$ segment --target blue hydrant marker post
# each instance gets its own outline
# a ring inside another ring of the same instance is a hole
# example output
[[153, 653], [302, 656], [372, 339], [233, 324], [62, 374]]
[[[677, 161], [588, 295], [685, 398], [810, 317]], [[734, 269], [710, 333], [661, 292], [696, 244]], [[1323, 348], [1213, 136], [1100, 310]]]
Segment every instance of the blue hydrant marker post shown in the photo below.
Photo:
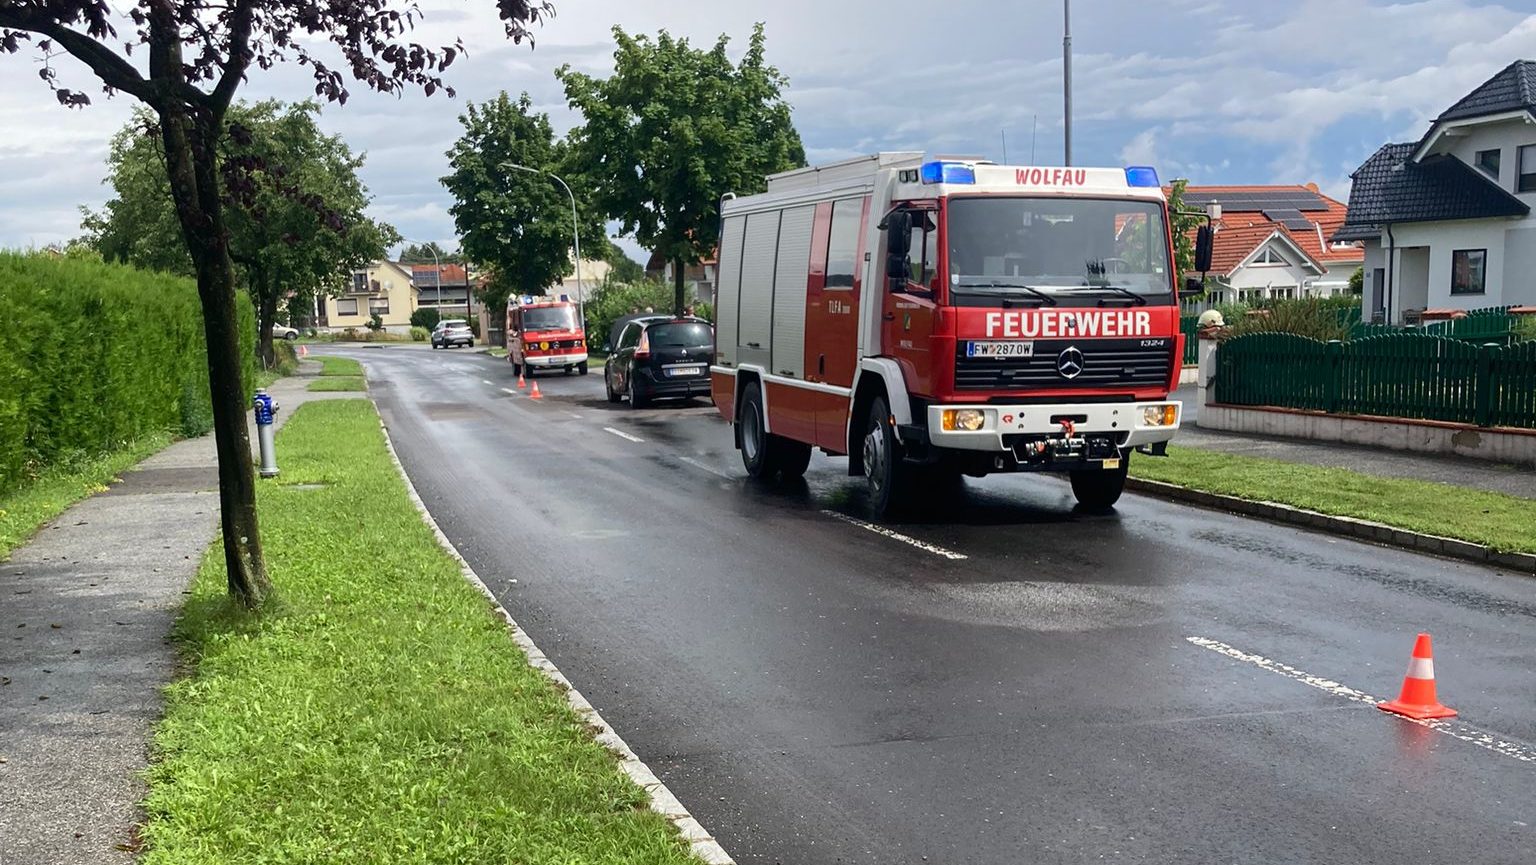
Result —
[[264, 478], [276, 477], [279, 473], [275, 458], [275, 437], [273, 423], [273, 418], [278, 406], [265, 389], [258, 388], [253, 400], [260, 452], [260, 476]]

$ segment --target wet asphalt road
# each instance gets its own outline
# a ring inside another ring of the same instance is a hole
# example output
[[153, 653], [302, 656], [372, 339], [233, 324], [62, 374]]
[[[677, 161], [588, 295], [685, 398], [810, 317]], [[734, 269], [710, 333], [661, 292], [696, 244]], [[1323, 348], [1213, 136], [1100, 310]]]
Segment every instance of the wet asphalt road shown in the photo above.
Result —
[[[816, 456], [805, 485], [763, 487], [746, 480], [726, 428], [706, 402], [634, 411], [604, 401], [600, 369], [585, 378], [541, 377], [542, 402], [519, 395], [506, 362], [460, 352], [343, 348], [366, 362], [371, 388], [406, 468], [444, 530], [533, 638], [740, 863], [1197, 863], [1536, 863], [1536, 581], [1509, 574], [1128, 495], [1110, 517], [1076, 514], [1065, 483], [1039, 475], [974, 479], [947, 517], [891, 526], [921, 547], [836, 517], [859, 514], [861, 480], [846, 477], [845, 461]], [[1416, 630], [1434, 633], [1441, 698], [1462, 712], [1451, 735], [1408, 723], [1340, 694], [1340, 687], [1395, 698]], [[1193, 637], [1232, 646], [1226, 654], [1190, 641]]]

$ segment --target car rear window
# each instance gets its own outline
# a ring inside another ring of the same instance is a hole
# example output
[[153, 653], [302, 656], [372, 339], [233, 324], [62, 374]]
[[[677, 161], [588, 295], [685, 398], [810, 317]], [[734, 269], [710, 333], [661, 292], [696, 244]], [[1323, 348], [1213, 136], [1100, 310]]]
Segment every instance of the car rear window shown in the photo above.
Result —
[[683, 347], [707, 346], [713, 343], [713, 335], [710, 326], [700, 323], [662, 323], [649, 326], [647, 333], [652, 347], [678, 346]]

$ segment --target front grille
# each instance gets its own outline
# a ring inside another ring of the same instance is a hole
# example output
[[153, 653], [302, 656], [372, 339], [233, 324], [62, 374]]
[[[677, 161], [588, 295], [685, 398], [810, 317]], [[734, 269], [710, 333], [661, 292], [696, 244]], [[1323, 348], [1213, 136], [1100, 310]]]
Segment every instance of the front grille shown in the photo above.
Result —
[[[957, 343], [955, 383], [957, 390], [1036, 390], [1093, 388], [1109, 386], [1153, 386], [1166, 384], [1172, 371], [1174, 339], [1141, 340], [1035, 340], [1032, 357], [999, 359], [966, 357], [966, 339]], [[1070, 379], [1059, 372], [1058, 361], [1068, 348], [1075, 348], [1082, 353], [1082, 373]]]

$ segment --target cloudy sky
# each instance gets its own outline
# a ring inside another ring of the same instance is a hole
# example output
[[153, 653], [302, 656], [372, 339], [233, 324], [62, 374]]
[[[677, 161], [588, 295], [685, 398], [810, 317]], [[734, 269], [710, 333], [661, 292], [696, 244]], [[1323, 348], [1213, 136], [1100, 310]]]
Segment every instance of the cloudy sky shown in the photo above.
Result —
[[[456, 246], [447, 195], [439, 184], [463, 102], [526, 89], [562, 133], [576, 122], [551, 71], [565, 63], [598, 74], [611, 67], [611, 25], [648, 33], [664, 28], [706, 46], [724, 32], [743, 42], [755, 20], [767, 25], [769, 58], [791, 79], [788, 96], [812, 163], [890, 148], [1001, 157], [1005, 134], [1010, 162], [1053, 165], [1062, 162], [1061, 4], [1048, 0], [789, 0], [703, 4], [693, 0], [554, 0], [558, 14], [538, 31], [534, 50], [501, 40], [493, 3], [420, 0], [427, 19], [417, 30], [419, 41], [444, 45], [461, 35], [470, 53], [449, 70], [458, 98], [363, 94], [325, 112], [322, 124], [368, 155], [363, 177], [375, 197], [373, 211], [410, 238]], [[1239, 0], [1074, 0], [1073, 8], [1076, 164], [1154, 164], [1165, 178], [1185, 175], [1197, 183], [1317, 183], [1335, 196], [1347, 197], [1349, 173], [1384, 141], [1417, 138], [1430, 118], [1514, 59], [1536, 58], [1536, 0], [1294, 0], [1281, 4]], [[38, 79], [35, 55], [0, 57], [0, 247], [40, 246], [79, 235], [79, 205], [98, 206], [108, 195], [101, 183], [107, 139], [126, 119], [131, 101], [120, 97], [77, 112], [61, 108]], [[313, 91], [300, 69], [255, 71], [243, 97], [298, 99]], [[95, 91], [86, 71], [56, 60], [65, 85]]]

